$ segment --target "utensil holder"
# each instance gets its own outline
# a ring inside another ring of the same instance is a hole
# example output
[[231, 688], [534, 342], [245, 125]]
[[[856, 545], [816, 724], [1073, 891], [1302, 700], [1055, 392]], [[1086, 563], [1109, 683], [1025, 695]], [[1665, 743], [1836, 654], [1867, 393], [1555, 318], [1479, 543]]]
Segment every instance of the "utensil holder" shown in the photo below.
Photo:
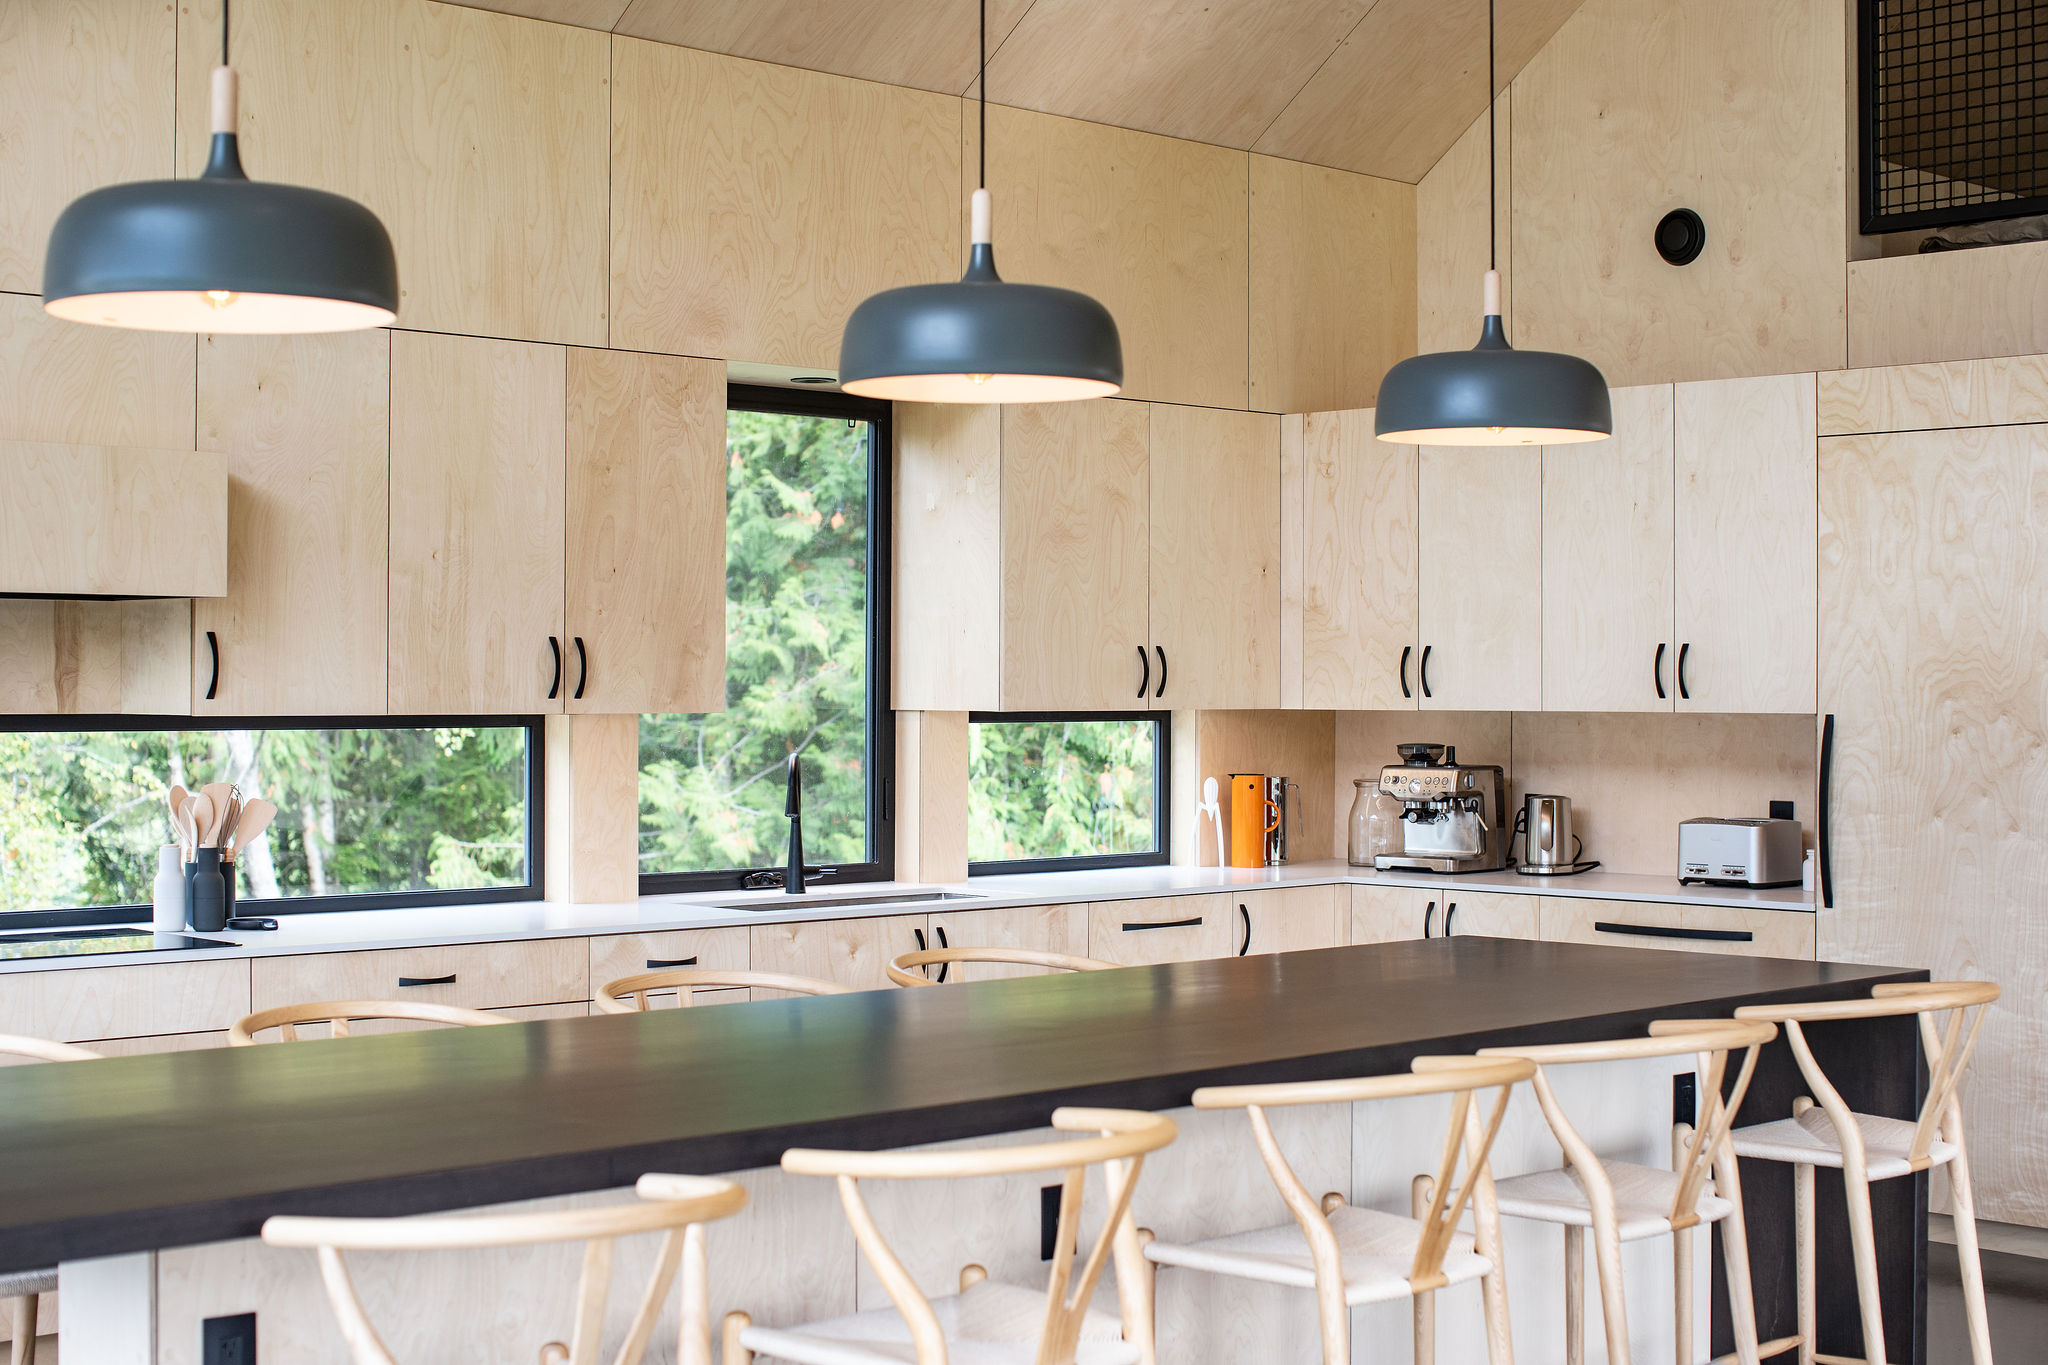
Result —
[[199, 932], [219, 932], [225, 928], [227, 913], [227, 893], [221, 871], [220, 850], [213, 848], [199, 848], [196, 853], [191, 881], [191, 901], [188, 920], [193, 930]]

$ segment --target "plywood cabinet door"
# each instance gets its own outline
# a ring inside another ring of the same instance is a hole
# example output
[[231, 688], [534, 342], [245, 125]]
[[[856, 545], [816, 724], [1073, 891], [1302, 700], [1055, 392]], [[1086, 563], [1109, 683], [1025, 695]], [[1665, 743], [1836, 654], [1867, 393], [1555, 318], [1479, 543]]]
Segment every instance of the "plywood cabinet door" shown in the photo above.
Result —
[[1818, 527], [1816, 378], [1812, 373], [1679, 384], [1675, 393], [1676, 469], [1676, 645], [1683, 659], [1676, 704], [1680, 711], [1812, 713], [1816, 708]]
[[[926, 928], [929, 947], [1017, 948], [1087, 957], [1088, 951], [1089, 907], [1083, 903], [953, 911], [929, 915]], [[949, 964], [943, 979], [949, 982], [986, 980], [1043, 974], [1038, 967], [964, 963]]]
[[1542, 900], [1541, 937], [1547, 941], [1809, 960], [1815, 957], [1816, 913], [1732, 905], [1716, 906], [1547, 896]]
[[1011, 405], [1001, 408], [1002, 603], [1001, 704], [1007, 710], [1107, 710], [1144, 708], [1138, 685], [1146, 675], [1137, 653], [1149, 645], [1148, 408], [1142, 403], [1103, 400], [1041, 405]]
[[226, 455], [229, 479], [227, 596], [193, 602], [192, 710], [199, 715], [376, 715], [386, 711], [391, 353], [394, 333], [379, 331], [303, 336], [204, 336], [198, 339], [198, 445]]
[[572, 712], [620, 714], [707, 712], [725, 709], [726, 366], [722, 361], [621, 351], [572, 349], [567, 356], [567, 503], [565, 707]]
[[1239, 937], [1233, 949], [1240, 955], [1276, 953], [1339, 946], [1348, 941], [1348, 897], [1345, 886], [1333, 885], [1287, 887], [1240, 893], [1231, 898]]
[[1238, 945], [1232, 927], [1237, 905], [1226, 893], [1098, 902], [1089, 907], [1089, 956], [1122, 965], [1143, 965], [1221, 957], [1231, 955]]
[[1354, 884], [1350, 888], [1350, 915], [1348, 943], [1365, 944], [1402, 941], [1434, 936], [1442, 930], [1445, 897], [1436, 891], [1423, 888], [1391, 886], [1371, 886]]
[[[1276, 415], [1154, 404], [1150, 414], [1150, 614], [1155, 670], [1150, 703], [1156, 708], [1276, 709], [1281, 705], [1280, 422]], [[1159, 675], [1159, 650], [1165, 651], [1163, 687]]]
[[1671, 711], [1676, 647], [1672, 637], [1673, 527], [1673, 426], [1671, 385], [1653, 385], [1611, 391], [1615, 434], [1607, 440], [1542, 449], [1542, 706], [1551, 711]]
[[1418, 449], [1379, 442], [1373, 435], [1375, 411], [1308, 413], [1303, 420], [1305, 455], [1303, 522], [1302, 662], [1303, 704], [1308, 709], [1415, 709], [1421, 695], [1416, 684], [1418, 532]]
[[1539, 938], [1541, 904], [1545, 898], [1530, 894], [1452, 891], [1446, 891], [1440, 925], [1443, 936], [1478, 936], [1532, 940]]
[[1422, 447], [1419, 466], [1419, 635], [1422, 652], [1417, 675], [1422, 710], [1538, 710], [1542, 702], [1541, 457], [1537, 448], [1519, 447]]
[[562, 710], [566, 669], [561, 661], [564, 575], [565, 359], [562, 347], [448, 335], [392, 332], [389, 708], [392, 713], [530, 713]]
[[[886, 963], [893, 957], [918, 949], [926, 921], [924, 915], [900, 915], [872, 918], [830, 920], [753, 926], [750, 931], [751, 963], [753, 970], [823, 979], [860, 990], [894, 989], [886, 974]], [[756, 998], [781, 998], [782, 992], [757, 992]]]

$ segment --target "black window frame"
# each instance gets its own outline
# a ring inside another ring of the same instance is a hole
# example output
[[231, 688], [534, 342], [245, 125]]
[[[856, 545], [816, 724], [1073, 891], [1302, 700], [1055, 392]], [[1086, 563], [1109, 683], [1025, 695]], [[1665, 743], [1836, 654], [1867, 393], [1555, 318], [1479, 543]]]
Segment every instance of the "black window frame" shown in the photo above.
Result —
[[[869, 423], [869, 498], [867, 561], [867, 638], [866, 677], [869, 773], [866, 820], [871, 858], [867, 862], [835, 865], [810, 886], [893, 881], [895, 874], [894, 816], [896, 772], [895, 713], [891, 706], [890, 673], [892, 620], [893, 409], [890, 403], [829, 390], [792, 388], [729, 383], [726, 409], [838, 418]], [[642, 896], [742, 890], [749, 875], [782, 870], [779, 861], [759, 867], [640, 873], [639, 890]], [[635, 801], [636, 856], [639, 807]]]
[[1155, 726], [1154, 805], [1155, 850], [1142, 853], [1086, 855], [968, 862], [969, 877], [1169, 865], [1171, 861], [1171, 712], [1167, 710], [1054, 711], [969, 712], [969, 724], [1000, 723], [1054, 723], [1074, 721], [1149, 721]]
[[[237, 897], [236, 912], [268, 916], [441, 908], [543, 900], [545, 895], [545, 766], [544, 717], [540, 715], [479, 716], [407, 715], [333, 716], [195, 716], [124, 714], [14, 715], [0, 720], [0, 732], [25, 733], [268, 730], [432, 729], [451, 728], [519, 728], [525, 730], [526, 882], [522, 885], [452, 890], [420, 890], [264, 899]], [[0, 931], [150, 922], [153, 907], [143, 904], [0, 911]]]

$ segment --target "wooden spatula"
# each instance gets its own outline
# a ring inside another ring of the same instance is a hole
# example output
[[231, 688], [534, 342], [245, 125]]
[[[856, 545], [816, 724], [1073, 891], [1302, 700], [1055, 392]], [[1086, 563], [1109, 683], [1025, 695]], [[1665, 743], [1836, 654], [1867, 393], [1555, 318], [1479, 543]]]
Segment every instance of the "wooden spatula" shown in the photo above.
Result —
[[216, 815], [211, 799], [203, 791], [190, 796], [184, 810], [193, 827], [195, 848], [212, 846], [211, 837]]
[[170, 824], [179, 843], [182, 857], [189, 861], [189, 846], [185, 837], [180, 812], [183, 804], [190, 794], [182, 784], [172, 784], [168, 790], [166, 799]]
[[254, 797], [244, 804], [232, 834], [232, 841], [224, 855], [224, 860], [232, 861], [240, 850], [252, 843], [264, 833], [277, 813], [276, 805], [266, 800]]

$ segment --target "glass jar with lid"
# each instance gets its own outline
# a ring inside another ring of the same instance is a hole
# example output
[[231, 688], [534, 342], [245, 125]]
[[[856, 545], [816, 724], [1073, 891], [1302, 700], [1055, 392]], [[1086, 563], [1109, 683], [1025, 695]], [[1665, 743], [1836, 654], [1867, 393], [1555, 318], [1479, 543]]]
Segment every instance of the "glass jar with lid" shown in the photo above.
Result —
[[1351, 866], [1373, 867], [1375, 857], [1397, 855], [1405, 851], [1401, 825], [1403, 806], [1399, 800], [1380, 791], [1376, 779], [1360, 778], [1354, 780], [1355, 794], [1348, 818], [1347, 860]]

